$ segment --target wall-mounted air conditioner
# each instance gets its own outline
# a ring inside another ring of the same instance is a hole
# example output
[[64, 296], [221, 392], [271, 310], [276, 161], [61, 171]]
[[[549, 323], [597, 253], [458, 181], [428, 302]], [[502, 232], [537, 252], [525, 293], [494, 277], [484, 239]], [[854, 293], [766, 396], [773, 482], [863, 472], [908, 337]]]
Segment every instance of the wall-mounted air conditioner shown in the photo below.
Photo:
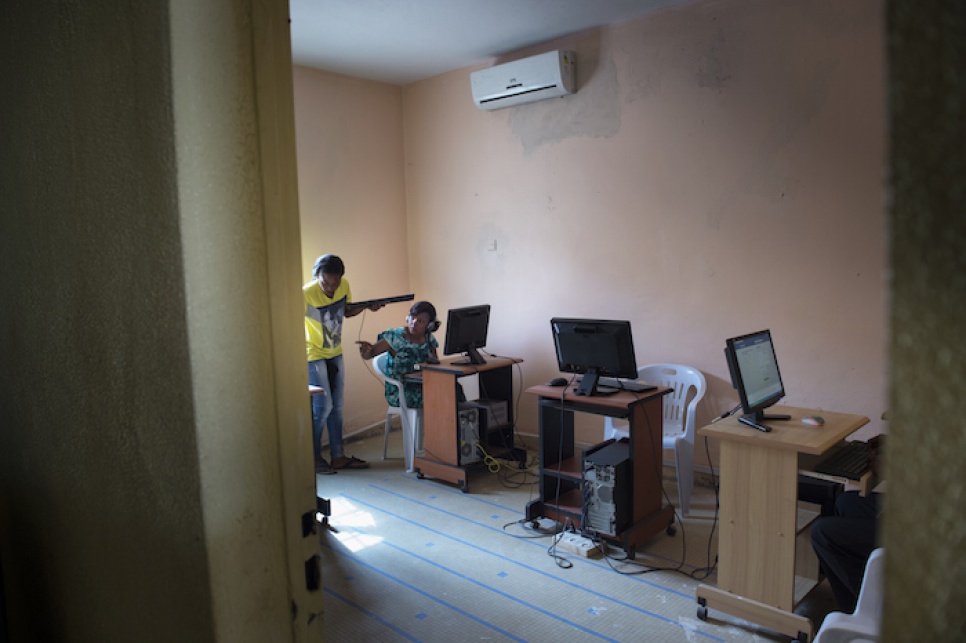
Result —
[[574, 93], [575, 56], [573, 51], [552, 51], [542, 54], [506, 63], [470, 73], [474, 101], [480, 109], [491, 110], [561, 96]]

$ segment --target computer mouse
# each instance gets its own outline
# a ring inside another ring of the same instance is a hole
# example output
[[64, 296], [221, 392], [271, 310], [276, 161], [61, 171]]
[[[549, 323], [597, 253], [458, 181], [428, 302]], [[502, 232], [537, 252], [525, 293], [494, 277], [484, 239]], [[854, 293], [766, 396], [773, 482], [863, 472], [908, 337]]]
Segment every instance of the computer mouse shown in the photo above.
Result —
[[823, 417], [817, 416], [808, 416], [802, 418], [802, 423], [814, 426], [819, 426], [824, 425], [825, 421]]
[[564, 386], [567, 384], [567, 380], [562, 377], [556, 377], [547, 382], [547, 385], [556, 387], [559, 386]]

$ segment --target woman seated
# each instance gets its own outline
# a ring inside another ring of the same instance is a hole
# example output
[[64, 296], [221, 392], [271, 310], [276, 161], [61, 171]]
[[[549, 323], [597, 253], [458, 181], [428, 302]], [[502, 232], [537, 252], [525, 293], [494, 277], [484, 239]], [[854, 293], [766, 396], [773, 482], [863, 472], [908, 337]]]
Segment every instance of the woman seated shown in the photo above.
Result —
[[[362, 359], [371, 359], [385, 352], [389, 352], [386, 369], [386, 376], [403, 382], [403, 376], [416, 371], [416, 364], [430, 362], [438, 362], [437, 353], [438, 342], [433, 334], [440, 326], [434, 305], [427, 301], [420, 301], [413, 304], [406, 319], [407, 326], [389, 329], [379, 334], [376, 343], [357, 341]], [[404, 382], [405, 401], [408, 408], [422, 408], [423, 404], [422, 386], [416, 382]], [[398, 390], [396, 386], [385, 383], [385, 397], [391, 406], [399, 407]]]

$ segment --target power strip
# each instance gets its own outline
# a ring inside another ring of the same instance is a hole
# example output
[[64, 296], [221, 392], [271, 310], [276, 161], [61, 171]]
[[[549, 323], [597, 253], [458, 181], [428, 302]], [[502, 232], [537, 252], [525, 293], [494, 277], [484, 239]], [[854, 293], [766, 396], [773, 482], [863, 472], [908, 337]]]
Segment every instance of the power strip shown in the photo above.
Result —
[[556, 548], [563, 551], [589, 558], [598, 558], [602, 555], [599, 547], [591, 539], [579, 534], [570, 532], [562, 535], [556, 544]]

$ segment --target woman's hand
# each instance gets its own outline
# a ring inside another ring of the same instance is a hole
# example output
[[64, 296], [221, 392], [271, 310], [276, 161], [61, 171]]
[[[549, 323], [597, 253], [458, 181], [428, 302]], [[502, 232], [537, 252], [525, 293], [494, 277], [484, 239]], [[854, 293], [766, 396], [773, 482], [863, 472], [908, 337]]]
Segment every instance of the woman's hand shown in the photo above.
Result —
[[381, 339], [374, 344], [364, 341], [357, 341], [362, 358], [367, 360], [375, 357], [387, 351], [392, 355], [396, 354], [393, 349], [385, 339]]
[[370, 359], [374, 356], [373, 351], [373, 346], [371, 343], [364, 341], [358, 341], [356, 342], [359, 346], [359, 349], [361, 357], [366, 360]]

